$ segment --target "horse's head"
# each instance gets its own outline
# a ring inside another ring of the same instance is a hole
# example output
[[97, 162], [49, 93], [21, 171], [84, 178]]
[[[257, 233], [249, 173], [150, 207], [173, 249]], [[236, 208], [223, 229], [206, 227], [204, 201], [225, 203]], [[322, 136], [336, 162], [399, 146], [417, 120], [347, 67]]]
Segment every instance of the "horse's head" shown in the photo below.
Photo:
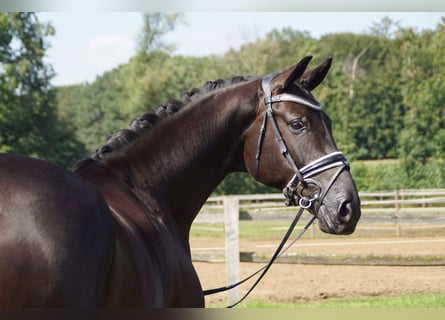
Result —
[[353, 232], [360, 217], [360, 201], [356, 187], [349, 171], [349, 166], [343, 154], [339, 152], [332, 135], [330, 119], [322, 110], [320, 105], [314, 98], [310, 92], [323, 81], [331, 65], [331, 58], [312, 70], [305, 71], [311, 57], [306, 57], [297, 64], [282, 73], [270, 74], [263, 78], [262, 85], [259, 89], [259, 107], [255, 121], [245, 134], [244, 153], [245, 164], [249, 173], [258, 180], [267, 185], [283, 189], [288, 203], [305, 207], [318, 218], [320, 230], [335, 234], [349, 234]]

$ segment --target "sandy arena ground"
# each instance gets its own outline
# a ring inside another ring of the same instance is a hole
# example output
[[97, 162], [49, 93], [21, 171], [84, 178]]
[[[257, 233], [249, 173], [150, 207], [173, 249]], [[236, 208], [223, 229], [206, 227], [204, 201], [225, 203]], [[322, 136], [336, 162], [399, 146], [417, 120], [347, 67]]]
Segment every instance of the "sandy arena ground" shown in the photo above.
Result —
[[[376, 266], [316, 265], [289, 264], [274, 264], [263, 280], [245, 301], [260, 300], [297, 303], [315, 301], [326, 299], [357, 298], [379, 296], [396, 296], [404, 294], [431, 293], [445, 293], [445, 266], [406, 266], [402, 267]], [[420, 254], [445, 255], [445, 237], [401, 238], [369, 238], [331, 237], [327, 239], [301, 239], [289, 252], [313, 253], [364, 254], [390, 254], [413, 255]], [[204, 289], [208, 289], [226, 285], [226, 268], [225, 263], [216, 263], [194, 262]], [[272, 253], [280, 240], [241, 240], [240, 242], [240, 251], [247, 251]], [[198, 237], [191, 240], [192, 250], [203, 250], [224, 251], [224, 240], [210, 237]], [[241, 263], [241, 278], [249, 275], [264, 265], [256, 263]], [[207, 304], [224, 306], [226, 302], [226, 293], [209, 296], [206, 300]], [[241, 294], [249, 288], [250, 282], [242, 286]]]

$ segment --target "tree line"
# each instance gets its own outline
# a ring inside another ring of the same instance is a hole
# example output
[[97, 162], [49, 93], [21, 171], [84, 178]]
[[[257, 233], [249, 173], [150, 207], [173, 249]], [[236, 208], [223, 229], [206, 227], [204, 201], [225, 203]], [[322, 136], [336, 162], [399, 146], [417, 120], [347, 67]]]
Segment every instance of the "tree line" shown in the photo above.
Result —
[[[397, 170], [382, 170], [398, 173], [397, 182], [400, 186], [415, 187], [444, 186], [443, 167], [445, 156], [445, 119], [443, 110], [445, 103], [445, 17], [431, 30], [417, 30], [413, 28], [402, 28], [388, 17], [371, 25], [367, 31], [360, 34], [344, 33], [331, 33], [316, 39], [308, 32], [288, 28], [271, 30], [267, 35], [223, 54], [203, 57], [187, 57], [175, 54], [173, 46], [163, 41], [163, 36], [182, 22], [182, 15], [155, 13], [143, 15], [144, 26], [140, 33], [138, 49], [129, 62], [98, 76], [94, 82], [54, 88], [50, 83], [53, 72], [50, 66], [44, 64], [43, 57], [54, 29], [39, 22], [36, 15], [31, 13], [0, 14], [0, 151], [23, 153], [51, 160], [69, 168], [77, 160], [100, 147], [108, 135], [127, 126], [131, 119], [152, 109], [169, 98], [176, 98], [184, 91], [194, 87], [201, 87], [207, 80], [228, 79], [236, 75], [263, 75], [273, 71], [282, 70], [309, 54], [314, 56], [313, 66], [330, 56], [334, 57], [333, 65], [325, 81], [314, 93], [332, 120], [334, 136], [340, 148], [354, 164], [364, 160], [397, 159]], [[225, 180], [218, 193], [260, 192], [265, 190], [241, 174]], [[359, 189], [373, 189], [366, 183], [373, 177], [364, 177], [374, 171], [356, 164], [353, 168], [359, 175]], [[390, 184], [396, 179], [389, 173]], [[16, 43], [22, 43], [18, 49]]]
[[45, 53], [49, 45], [48, 38], [54, 34], [55, 30], [51, 25], [40, 23], [35, 13], [0, 13], [0, 152], [7, 152], [23, 154], [46, 159], [66, 166], [84, 151], [84, 145], [76, 136], [74, 132], [78, 128], [70, 127], [70, 121], [60, 116], [56, 103], [56, 90], [51, 86], [50, 81], [54, 74], [52, 67], [44, 62]]

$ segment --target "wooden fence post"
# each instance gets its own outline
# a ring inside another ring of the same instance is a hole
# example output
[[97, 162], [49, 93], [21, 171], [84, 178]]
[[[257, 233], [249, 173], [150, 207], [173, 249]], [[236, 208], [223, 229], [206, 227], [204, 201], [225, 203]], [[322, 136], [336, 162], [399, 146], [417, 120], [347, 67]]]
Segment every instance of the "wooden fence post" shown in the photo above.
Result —
[[[227, 284], [230, 285], [239, 282], [240, 278], [240, 264], [239, 241], [239, 202], [237, 197], [231, 196], [226, 196], [223, 201], [224, 209], [224, 223], [226, 258]], [[228, 304], [230, 305], [238, 301], [240, 297], [240, 291], [239, 287], [237, 287], [228, 291], [227, 298]]]

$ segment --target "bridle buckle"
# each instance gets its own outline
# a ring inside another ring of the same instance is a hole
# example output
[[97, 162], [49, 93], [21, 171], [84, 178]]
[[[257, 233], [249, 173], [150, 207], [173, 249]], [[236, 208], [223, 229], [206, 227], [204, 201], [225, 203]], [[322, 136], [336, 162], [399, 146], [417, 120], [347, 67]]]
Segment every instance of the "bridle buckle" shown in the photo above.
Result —
[[311, 207], [313, 202], [316, 199], [310, 199], [305, 197], [301, 197], [303, 198], [300, 198], [298, 203], [300, 208], [307, 209]]

